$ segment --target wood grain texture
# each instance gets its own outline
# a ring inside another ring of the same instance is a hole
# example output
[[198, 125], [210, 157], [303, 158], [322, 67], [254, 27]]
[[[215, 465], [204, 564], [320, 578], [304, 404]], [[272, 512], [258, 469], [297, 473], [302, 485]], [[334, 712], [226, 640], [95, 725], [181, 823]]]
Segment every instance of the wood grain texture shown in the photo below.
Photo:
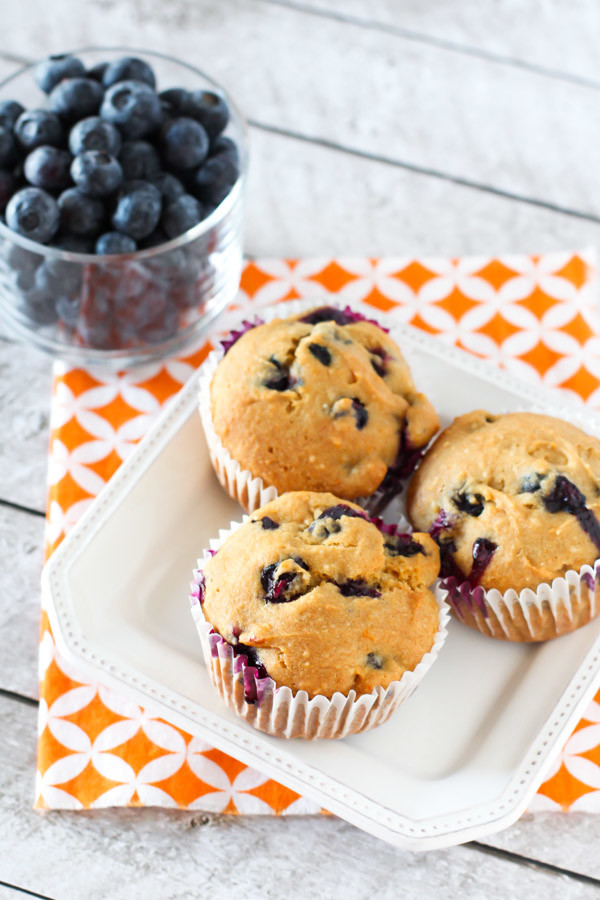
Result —
[[589, 900], [597, 895], [597, 888], [563, 876], [484, 854], [469, 846], [422, 854], [402, 852], [334, 818], [279, 819], [264, 818], [210, 817], [191, 813], [145, 810], [116, 810], [91, 813], [36, 813], [31, 810], [35, 710], [0, 698], [0, 718], [5, 726], [0, 733], [0, 799], [3, 811], [0, 820], [0, 879], [63, 900], [132, 900], [154, 898], [165, 900], [197, 896], [228, 900], [234, 896], [253, 895], [258, 887], [265, 900], [284, 897], [359, 900], [376, 895], [381, 900], [395, 900], [401, 894], [404, 900], [458, 897], [468, 900], [529, 896], [553, 900]]
[[600, 218], [600, 198], [593, 182], [600, 165], [600, 122], [597, 92], [467, 55], [444, 53], [435, 46], [399, 41], [396, 36], [314, 16], [295, 9], [247, 0], [216, 4], [209, 0], [190, 3], [185, 0], [103, 0], [102, 4], [84, 2], [62, 7], [62, 15], [42, 0], [32, 0], [26, 5], [10, 4], [7, 25], [15, 52], [32, 57], [64, 46], [129, 43], [133, 34], [137, 44], [171, 53], [203, 66], [231, 90], [249, 118], [349, 147], [359, 152], [381, 155], [413, 167], [576, 210]]
[[366, 26], [396, 29], [398, 38], [435, 45], [450, 52], [476, 54], [493, 62], [520, 67], [535, 67], [554, 77], [577, 80], [600, 87], [600, 61], [598, 57], [596, 37], [600, 31], [600, 7], [592, 0], [554, 0], [547, 2], [540, 0], [524, 3], [520, 0], [505, 0], [501, 3], [490, 0], [449, 3], [445, 0], [428, 0], [426, 6], [418, 0], [372, 0], [367, 4], [362, 0], [258, 0], [300, 7], [318, 13], [350, 19]]

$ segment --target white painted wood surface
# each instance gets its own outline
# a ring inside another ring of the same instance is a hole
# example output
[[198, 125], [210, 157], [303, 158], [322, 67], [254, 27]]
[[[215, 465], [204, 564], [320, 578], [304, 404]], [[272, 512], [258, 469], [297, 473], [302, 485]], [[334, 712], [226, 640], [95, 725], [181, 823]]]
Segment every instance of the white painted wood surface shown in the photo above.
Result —
[[[600, 58], [597, 51], [600, 11], [594, 0], [475, 2], [369, 0], [105, 0], [101, 3], [32, 0], [3, 5], [0, 77], [14, 68], [8, 57], [29, 59], [68, 47], [120, 43], [169, 51], [204, 68], [228, 86], [254, 124], [250, 130], [252, 157], [248, 202], [248, 254], [265, 256], [495, 253], [513, 250], [542, 250], [600, 243], [600, 192], [596, 175], [600, 153]], [[400, 852], [334, 819], [237, 819], [148, 810], [40, 815], [32, 811], [37, 677], [36, 650], [50, 375], [49, 361], [8, 341], [0, 340], [0, 839], [0, 898], [24, 896], [19, 889], [54, 898], [223, 897], [260, 893], [266, 898], [466, 897], [588, 898], [600, 887], [600, 817], [577, 815], [528, 815], [511, 828], [478, 844], [422, 856]]]

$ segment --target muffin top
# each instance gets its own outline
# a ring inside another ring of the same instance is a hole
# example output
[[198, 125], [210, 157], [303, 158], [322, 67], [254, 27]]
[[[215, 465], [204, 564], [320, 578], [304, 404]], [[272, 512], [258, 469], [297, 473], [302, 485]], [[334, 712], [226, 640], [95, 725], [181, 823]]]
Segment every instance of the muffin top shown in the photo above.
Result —
[[455, 575], [487, 589], [533, 589], [585, 564], [593, 564], [600, 554], [600, 442], [567, 422], [534, 413], [518, 413], [496, 416], [480, 410], [459, 417], [438, 437], [412, 479], [408, 490], [408, 515], [413, 526], [433, 535], [441, 546], [442, 575]]
[[351, 312], [322, 307], [300, 316], [277, 320], [252, 328], [233, 344], [219, 364], [211, 383], [211, 410], [215, 431], [230, 454], [245, 468], [280, 492], [303, 489], [329, 490], [346, 499], [368, 495], [377, 489], [390, 469], [401, 467], [405, 455], [427, 444], [440, 425], [435, 411], [425, 396], [416, 392], [408, 367], [398, 347], [383, 329]]
[[434, 541], [426, 534], [391, 536], [382, 533], [357, 505], [343, 503], [330, 493], [293, 492], [285, 494], [256, 511], [249, 520], [233, 533], [204, 567], [203, 613], [216, 631], [254, 663], [262, 665], [277, 685], [331, 697], [335, 692], [363, 694], [400, 678], [406, 670], [412, 670], [431, 648], [438, 625], [438, 606], [428, 587], [439, 572], [439, 551]]

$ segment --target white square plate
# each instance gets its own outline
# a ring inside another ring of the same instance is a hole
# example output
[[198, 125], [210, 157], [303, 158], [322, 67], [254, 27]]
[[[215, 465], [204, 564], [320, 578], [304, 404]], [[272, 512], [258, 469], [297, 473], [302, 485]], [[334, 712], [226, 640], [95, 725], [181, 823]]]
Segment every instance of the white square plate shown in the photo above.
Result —
[[[600, 676], [600, 618], [574, 633], [542, 645], [511, 644], [489, 639], [453, 621], [445, 648], [417, 691], [383, 727], [339, 741], [283, 741], [260, 734], [228, 710], [208, 680], [188, 603], [189, 581], [197, 558], [217, 531], [242, 515], [239, 507], [225, 495], [212, 471], [197, 409], [197, 374], [169, 404], [159, 420], [47, 563], [42, 582], [59, 651], [143, 706], [317, 802], [365, 830], [403, 848], [428, 849], [460, 843], [507, 827], [522, 813], [595, 690]], [[535, 389], [440, 341], [409, 327], [394, 326], [392, 333], [404, 352], [419, 388], [428, 394], [446, 425], [455, 415], [481, 406], [493, 412], [529, 408], [570, 419], [600, 436], [600, 420], [586, 412], [585, 421], [557, 395]]]

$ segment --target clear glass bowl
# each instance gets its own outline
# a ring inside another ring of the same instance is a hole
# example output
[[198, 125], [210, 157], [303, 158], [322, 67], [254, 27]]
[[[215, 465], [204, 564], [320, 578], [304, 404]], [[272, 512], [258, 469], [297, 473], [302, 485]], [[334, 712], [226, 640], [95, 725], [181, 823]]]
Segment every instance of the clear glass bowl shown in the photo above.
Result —
[[[132, 55], [146, 60], [156, 72], [158, 90], [174, 87], [209, 90], [222, 94], [230, 108], [230, 121], [224, 133], [237, 143], [240, 161], [240, 176], [228, 195], [209, 216], [193, 228], [165, 244], [131, 254], [103, 256], [69, 252], [42, 245], [16, 234], [0, 221], [0, 315], [12, 332], [43, 350], [73, 364], [115, 370], [162, 359], [196, 342], [216, 316], [236, 295], [241, 273], [243, 245], [243, 208], [247, 163], [246, 124], [228, 94], [215, 82], [194, 67], [158, 53], [127, 48], [95, 48], [72, 52], [89, 68], [98, 62]], [[0, 83], [0, 99], [15, 99], [28, 108], [42, 107], [44, 97], [33, 81], [33, 65], [26, 66]], [[39, 283], [53, 292], [49, 302], [40, 302]]]

